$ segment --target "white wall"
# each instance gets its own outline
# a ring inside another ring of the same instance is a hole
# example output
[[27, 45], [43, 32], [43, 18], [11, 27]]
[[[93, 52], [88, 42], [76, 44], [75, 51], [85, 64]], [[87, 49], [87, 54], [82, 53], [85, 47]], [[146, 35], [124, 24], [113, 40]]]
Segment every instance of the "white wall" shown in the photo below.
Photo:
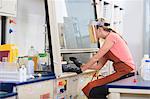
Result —
[[56, 17], [56, 21], [59, 23], [63, 23], [64, 22], [63, 17], [68, 17], [67, 11], [66, 7], [65, 0], [56, 0], [55, 3], [56, 14], [57, 16]]
[[45, 15], [44, 0], [18, 0], [17, 15], [16, 19], [17, 25], [16, 35], [15, 38], [16, 45], [18, 46], [19, 50], [19, 54], [22, 55], [26, 55], [29, 48], [32, 45], [40, 52], [44, 50], [44, 26], [43, 26], [45, 22]]
[[123, 26], [124, 31], [123, 36], [126, 40], [128, 43], [128, 45], [131, 51], [136, 65], [139, 66], [140, 66], [140, 63], [143, 56], [143, 33], [144, 35], [143, 26], [143, 16], [144, 12], [143, 10], [144, 4], [144, 0], [122, 0], [124, 11], [125, 11], [124, 16], [123, 23], [124, 21], [124, 28]]

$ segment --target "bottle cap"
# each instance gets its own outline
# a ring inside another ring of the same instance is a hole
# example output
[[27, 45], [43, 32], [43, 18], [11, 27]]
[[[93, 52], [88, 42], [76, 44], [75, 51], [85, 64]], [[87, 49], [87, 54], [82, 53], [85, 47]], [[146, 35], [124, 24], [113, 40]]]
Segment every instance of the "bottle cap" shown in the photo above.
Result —
[[46, 57], [48, 55], [45, 53], [39, 53], [39, 57]]
[[148, 54], [144, 54], [144, 58], [147, 58], [145, 59], [149, 58], [149, 55]]
[[29, 56], [28, 60], [32, 60], [31, 56], [30, 58]]

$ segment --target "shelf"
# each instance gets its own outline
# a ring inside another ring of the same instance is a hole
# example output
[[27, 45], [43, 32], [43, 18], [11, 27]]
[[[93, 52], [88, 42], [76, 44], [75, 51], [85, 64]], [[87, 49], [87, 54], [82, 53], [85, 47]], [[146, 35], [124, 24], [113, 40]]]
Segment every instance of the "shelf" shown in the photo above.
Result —
[[80, 53], [91, 53], [96, 52], [100, 49], [98, 48], [85, 48], [83, 49], [61, 49], [61, 54], [67, 54]]
[[0, 15], [3, 16], [9, 16], [16, 17], [17, 9], [16, 11], [17, 5], [17, 0], [0, 0]]

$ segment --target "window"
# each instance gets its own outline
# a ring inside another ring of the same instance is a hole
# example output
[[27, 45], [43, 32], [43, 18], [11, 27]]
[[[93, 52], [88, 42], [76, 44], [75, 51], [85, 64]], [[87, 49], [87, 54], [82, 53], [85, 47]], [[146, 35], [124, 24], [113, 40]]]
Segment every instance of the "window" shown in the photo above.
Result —
[[57, 0], [56, 7], [57, 22], [59, 27], [60, 39], [61, 48], [73, 49], [86, 48], [90, 48], [97, 47], [96, 44], [92, 44], [90, 41], [89, 35], [88, 26], [90, 20], [94, 20], [95, 16], [94, 17], [94, 12], [93, 5], [92, 5], [90, 0]]

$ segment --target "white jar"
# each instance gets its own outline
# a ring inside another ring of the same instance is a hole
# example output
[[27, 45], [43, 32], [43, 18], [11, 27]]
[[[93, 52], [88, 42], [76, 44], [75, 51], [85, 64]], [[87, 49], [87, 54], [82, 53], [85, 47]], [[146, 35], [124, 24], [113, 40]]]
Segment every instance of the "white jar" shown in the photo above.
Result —
[[142, 71], [143, 65], [144, 65], [146, 60], [150, 60], [150, 59], [148, 54], [144, 54], [144, 56], [141, 61], [141, 64], [139, 68], [139, 74], [142, 75]]
[[142, 63], [141, 72], [141, 77], [145, 80], [150, 80], [150, 58], [149, 60], [145, 60], [145, 61], [146, 62]]

